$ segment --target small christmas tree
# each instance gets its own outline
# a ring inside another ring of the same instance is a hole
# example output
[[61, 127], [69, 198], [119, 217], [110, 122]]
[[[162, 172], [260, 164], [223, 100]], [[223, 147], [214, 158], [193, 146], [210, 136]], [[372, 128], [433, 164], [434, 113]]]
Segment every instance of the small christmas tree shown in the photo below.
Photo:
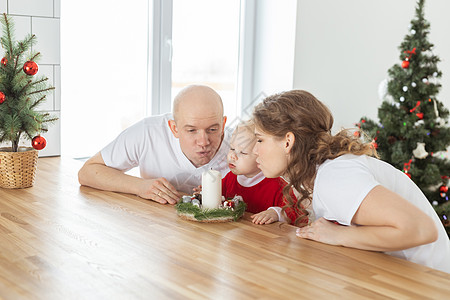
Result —
[[437, 80], [443, 75], [436, 66], [440, 59], [432, 53], [433, 45], [427, 39], [429, 32], [430, 24], [424, 19], [424, 0], [419, 0], [416, 9], [416, 16], [411, 22], [409, 32], [399, 47], [401, 64], [396, 64], [388, 70], [389, 77], [385, 99], [378, 111], [379, 124], [363, 116], [357, 125], [373, 139], [373, 145], [378, 151], [382, 160], [386, 161], [401, 170], [413, 180], [425, 194], [434, 207], [449, 232], [448, 219], [450, 207], [448, 201], [447, 185], [450, 173], [450, 162], [442, 154], [450, 144], [450, 131], [446, 124], [449, 112], [436, 97], [441, 86]]
[[17, 152], [19, 147], [19, 142], [22, 136], [27, 139], [32, 140], [32, 145], [35, 149], [40, 150], [44, 148], [46, 143], [45, 139], [39, 135], [43, 132], [49, 131], [46, 125], [57, 120], [48, 113], [37, 111], [38, 106], [46, 100], [46, 94], [55, 88], [48, 84], [48, 78], [41, 76], [34, 76], [38, 70], [38, 66], [35, 62], [41, 53], [32, 51], [31, 47], [35, 44], [36, 40], [35, 35], [30, 34], [21, 41], [15, 41], [14, 34], [14, 25], [9, 16], [3, 14], [1, 18], [1, 22], [3, 26], [3, 35], [1, 38], [1, 44], [5, 52], [5, 54], [0, 62], [0, 142], [11, 141], [11, 152]]

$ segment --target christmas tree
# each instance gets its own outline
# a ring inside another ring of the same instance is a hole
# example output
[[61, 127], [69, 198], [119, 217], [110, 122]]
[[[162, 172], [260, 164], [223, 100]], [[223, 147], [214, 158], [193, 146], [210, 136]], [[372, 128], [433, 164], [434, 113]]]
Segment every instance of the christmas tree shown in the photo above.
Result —
[[437, 98], [438, 93], [441, 86], [438, 81], [442, 74], [437, 67], [437, 63], [441, 60], [432, 52], [433, 46], [427, 39], [429, 32], [430, 24], [424, 19], [424, 0], [418, 0], [415, 17], [411, 22], [409, 31], [400, 46], [400, 64], [396, 64], [388, 70], [389, 77], [386, 94], [378, 112], [379, 123], [363, 117], [357, 125], [372, 139], [381, 159], [401, 170], [413, 180], [425, 194], [434, 207], [449, 232], [450, 227], [448, 221], [450, 206], [448, 200], [447, 185], [450, 172], [450, 162], [442, 153], [446, 152], [450, 142], [450, 131], [446, 124], [449, 112]]
[[11, 142], [11, 151], [17, 152], [19, 148], [19, 142], [21, 137], [32, 140], [32, 146], [39, 151], [45, 147], [46, 141], [40, 134], [49, 130], [46, 125], [57, 120], [48, 113], [37, 111], [38, 106], [46, 100], [46, 94], [55, 88], [48, 84], [48, 78], [41, 76], [35, 76], [38, 70], [38, 66], [35, 61], [39, 58], [40, 53], [33, 51], [32, 47], [36, 42], [36, 36], [31, 34], [27, 35], [23, 41], [15, 41], [14, 34], [14, 25], [10, 17], [5, 14], [1, 15], [1, 22], [3, 26], [3, 34], [1, 38], [1, 44], [5, 52], [3, 57], [0, 62], [0, 143], [7, 141]]

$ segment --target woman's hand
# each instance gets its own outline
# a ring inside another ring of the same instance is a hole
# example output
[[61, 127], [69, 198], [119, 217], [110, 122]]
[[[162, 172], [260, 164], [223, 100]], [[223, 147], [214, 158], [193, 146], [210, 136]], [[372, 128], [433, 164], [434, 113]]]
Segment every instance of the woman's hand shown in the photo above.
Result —
[[272, 209], [269, 209], [253, 215], [251, 216], [253, 224], [269, 224], [278, 221], [278, 215], [276, 211]]
[[296, 229], [296, 235], [299, 237], [308, 239], [332, 245], [341, 245], [339, 238], [339, 233], [343, 230], [345, 230], [345, 226], [339, 225], [333, 221], [329, 221], [323, 218], [319, 218], [319, 219], [313, 222], [309, 225]]

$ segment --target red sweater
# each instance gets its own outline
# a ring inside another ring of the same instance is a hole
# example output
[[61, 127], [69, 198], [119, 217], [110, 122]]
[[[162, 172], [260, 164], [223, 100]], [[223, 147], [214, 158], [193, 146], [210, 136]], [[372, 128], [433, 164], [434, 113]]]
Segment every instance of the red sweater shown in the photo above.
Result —
[[[239, 184], [237, 180], [237, 176], [230, 171], [222, 180], [222, 195], [226, 198], [231, 198], [239, 194], [247, 205], [247, 212], [256, 213], [266, 210], [270, 207], [275, 206], [282, 207], [286, 204], [282, 192], [283, 187], [287, 184], [282, 178], [265, 178], [260, 182], [253, 186], [249, 187], [245, 187]], [[285, 209], [285, 211], [292, 224], [298, 216], [292, 208]], [[291, 192], [291, 197], [296, 201], [295, 196]]]

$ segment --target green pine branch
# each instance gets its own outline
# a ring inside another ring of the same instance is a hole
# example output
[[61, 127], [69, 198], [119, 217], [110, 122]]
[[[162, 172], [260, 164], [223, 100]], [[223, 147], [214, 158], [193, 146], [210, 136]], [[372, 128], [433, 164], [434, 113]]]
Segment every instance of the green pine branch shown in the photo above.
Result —
[[2, 45], [5, 49], [9, 49], [9, 53], [12, 54], [13, 52], [13, 45], [12, 32], [10, 31], [14, 30], [14, 25], [10, 22], [8, 16], [7, 18], [7, 14], [3, 14], [2, 22], [4, 30], [4, 37], [1, 38]]

